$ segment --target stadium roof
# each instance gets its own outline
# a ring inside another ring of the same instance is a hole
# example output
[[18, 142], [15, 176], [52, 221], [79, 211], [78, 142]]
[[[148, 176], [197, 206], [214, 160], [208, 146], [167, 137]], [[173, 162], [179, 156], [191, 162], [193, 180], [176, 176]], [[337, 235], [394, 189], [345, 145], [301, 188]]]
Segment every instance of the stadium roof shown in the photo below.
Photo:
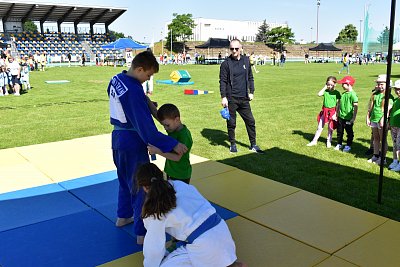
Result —
[[64, 22], [77, 24], [82, 23], [91, 23], [89, 24], [103, 23], [109, 25], [125, 12], [126, 8], [91, 6], [60, 4], [14, 1], [4, 0], [0, 2], [0, 16], [3, 20], [3, 22], [12, 19], [20, 20], [23, 22], [27, 20], [38, 21], [42, 23], [47, 22], [51, 22], [64, 23]]

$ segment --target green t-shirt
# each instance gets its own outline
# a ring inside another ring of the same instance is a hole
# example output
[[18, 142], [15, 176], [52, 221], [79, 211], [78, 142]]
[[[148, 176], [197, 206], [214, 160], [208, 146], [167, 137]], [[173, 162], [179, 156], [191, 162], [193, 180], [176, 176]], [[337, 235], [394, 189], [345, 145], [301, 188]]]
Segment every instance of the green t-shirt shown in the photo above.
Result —
[[373, 106], [370, 115], [370, 121], [373, 122], [378, 123], [382, 117], [383, 115], [382, 105], [382, 101], [383, 101], [385, 96], [384, 93], [378, 92], [379, 93], [374, 93], [373, 98]]
[[394, 102], [390, 114], [390, 126], [399, 127], [400, 127], [400, 101], [398, 97]]
[[323, 102], [323, 106], [327, 108], [331, 108], [336, 107], [337, 101], [338, 100], [341, 98], [340, 92], [336, 90], [328, 91], [330, 90], [325, 90], [324, 95], [323, 93], [324, 98]]
[[341, 98], [340, 103], [339, 117], [345, 120], [351, 120], [353, 116], [354, 108], [354, 103], [358, 103], [358, 98], [356, 92], [352, 90], [353, 91], [348, 92], [346, 91], [342, 94]]
[[165, 165], [164, 169], [165, 173], [171, 177], [178, 179], [182, 179], [182, 180], [191, 178], [192, 170], [192, 166], [191, 166], [189, 157], [191, 148], [193, 143], [192, 137], [190, 132], [184, 124], [183, 127], [179, 131], [168, 133], [169, 136], [175, 139], [186, 146], [189, 150], [184, 154], [183, 154], [181, 158], [178, 162], [166, 159]]

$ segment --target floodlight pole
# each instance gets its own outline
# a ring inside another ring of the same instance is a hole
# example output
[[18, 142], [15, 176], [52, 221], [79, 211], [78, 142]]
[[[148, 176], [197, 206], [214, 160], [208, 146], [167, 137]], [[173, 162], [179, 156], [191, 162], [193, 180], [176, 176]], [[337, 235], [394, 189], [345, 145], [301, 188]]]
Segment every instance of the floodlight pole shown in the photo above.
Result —
[[360, 20], [360, 30], [359, 41], [361, 44], [362, 40], [361, 34], [362, 32], [362, 24], [363, 20], [361, 18]]
[[313, 28], [312, 26], [310, 29], [311, 34], [310, 37], [311, 35], [310, 40], [310, 45], [312, 42]]
[[317, 17], [316, 32], [316, 42], [317, 46], [319, 44], [318, 41], [319, 25], [319, 14], [320, 0], [317, 0]]
[[[392, 0], [391, 3], [390, 29], [389, 32], [389, 43], [387, 59], [386, 84], [384, 110], [383, 133], [381, 147], [382, 155], [386, 148], [384, 144], [386, 144], [387, 138], [387, 134], [388, 130], [387, 128], [388, 108], [390, 92], [391, 90], [390, 83], [392, 63], [393, 43], [394, 28], [395, 18], [395, 14], [396, 0]], [[378, 198], [377, 200], [380, 205], [382, 201], [382, 189], [383, 181], [384, 161], [381, 155], [380, 166], [380, 171], [378, 183]]]

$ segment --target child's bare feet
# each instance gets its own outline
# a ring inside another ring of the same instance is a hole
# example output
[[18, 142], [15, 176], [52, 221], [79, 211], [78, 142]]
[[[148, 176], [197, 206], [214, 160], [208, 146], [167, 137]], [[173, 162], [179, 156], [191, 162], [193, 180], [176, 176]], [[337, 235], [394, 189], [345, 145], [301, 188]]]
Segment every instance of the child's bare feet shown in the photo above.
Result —
[[144, 236], [137, 236], [137, 244], [139, 245], [143, 245], [144, 241]]
[[134, 221], [133, 218], [117, 218], [116, 225], [117, 227], [121, 227], [131, 223]]

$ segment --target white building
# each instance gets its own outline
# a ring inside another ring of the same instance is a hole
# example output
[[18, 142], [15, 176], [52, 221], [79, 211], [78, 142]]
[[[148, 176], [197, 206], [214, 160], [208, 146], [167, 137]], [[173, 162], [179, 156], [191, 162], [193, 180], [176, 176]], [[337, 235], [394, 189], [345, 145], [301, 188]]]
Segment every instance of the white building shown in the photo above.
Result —
[[[263, 21], [247, 21], [225, 20], [216, 19], [198, 18], [193, 18], [194, 22], [196, 25], [193, 31], [193, 36], [188, 40], [195, 41], [206, 41], [210, 38], [222, 38], [231, 40], [235, 38], [243, 41], [250, 42], [254, 42], [256, 38], [256, 34], [259, 32], [259, 28], [263, 23]], [[271, 23], [267, 22], [268, 28], [283, 27], [288, 27], [287, 23]], [[165, 32], [168, 33], [168, 25], [172, 21], [166, 23]]]

